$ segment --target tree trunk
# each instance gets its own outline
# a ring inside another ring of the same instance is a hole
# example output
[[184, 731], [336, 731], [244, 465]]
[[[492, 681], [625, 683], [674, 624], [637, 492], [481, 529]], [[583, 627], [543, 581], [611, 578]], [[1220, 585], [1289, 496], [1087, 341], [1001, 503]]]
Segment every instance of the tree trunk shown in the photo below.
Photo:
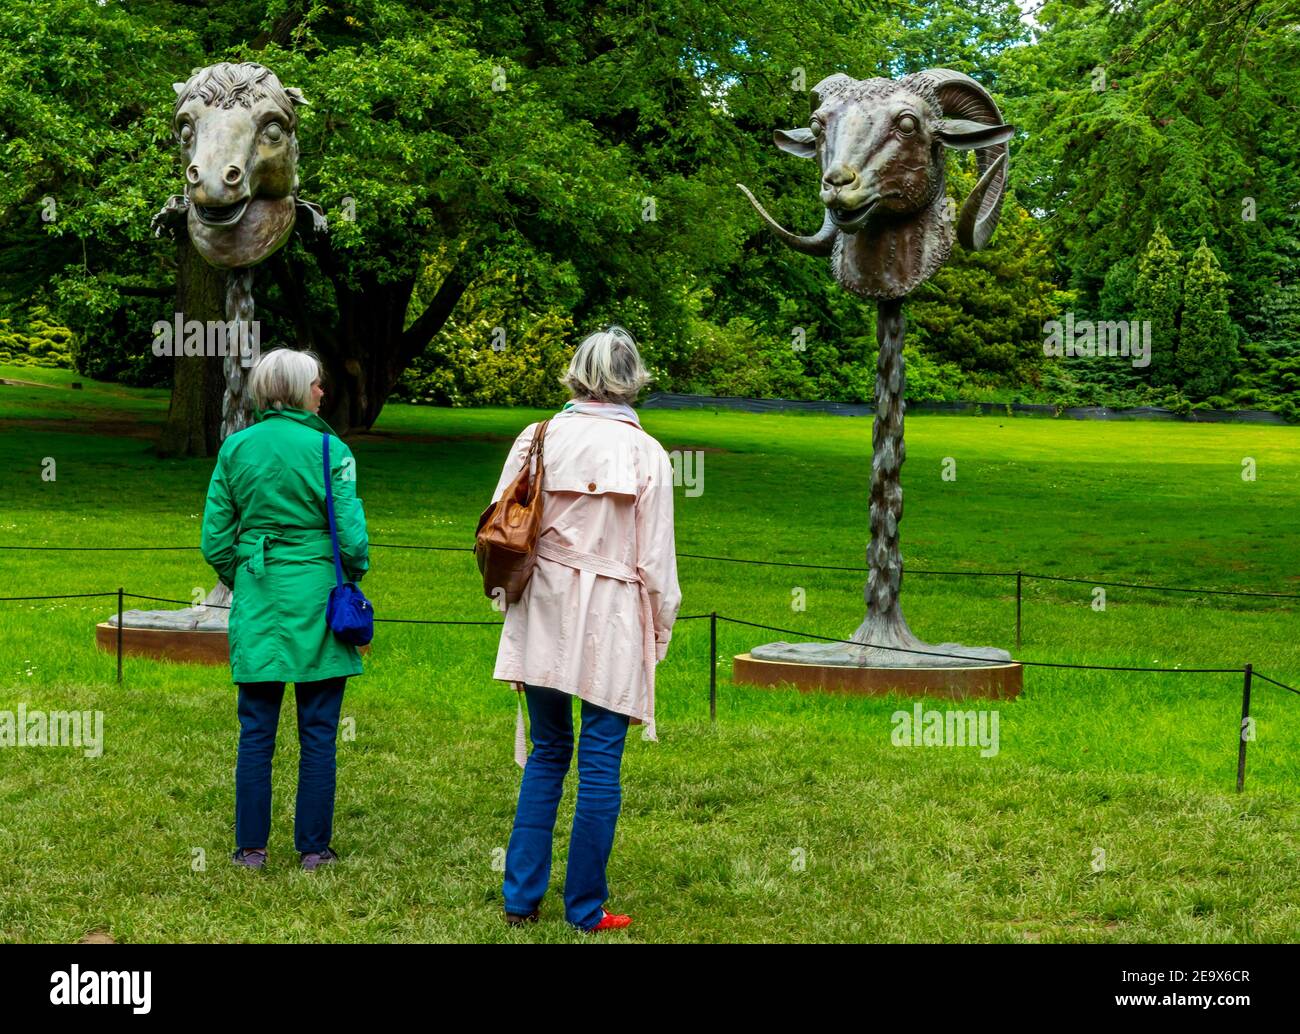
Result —
[[372, 274], [361, 274], [356, 290], [347, 285], [328, 256], [321, 264], [334, 283], [336, 316], [332, 324], [323, 324], [307, 315], [302, 300], [301, 267], [294, 267], [280, 285], [292, 295], [289, 306], [299, 326], [299, 339], [307, 338], [321, 357], [326, 370], [325, 396], [321, 414], [339, 435], [355, 429], [368, 429], [374, 424], [398, 379], [445, 324], [469, 283], [459, 265], [450, 271], [423, 312], [407, 328], [406, 321], [415, 279], [382, 283]]
[[[161, 455], [172, 457], [206, 457], [215, 455], [220, 445], [220, 427], [225, 378], [222, 361], [219, 357], [181, 356], [175, 359], [173, 386], [168, 415], [158, 446]], [[179, 240], [175, 311], [181, 314], [183, 321], [194, 319], [204, 322], [224, 319], [227, 274], [203, 260], [186, 235], [182, 233]]]

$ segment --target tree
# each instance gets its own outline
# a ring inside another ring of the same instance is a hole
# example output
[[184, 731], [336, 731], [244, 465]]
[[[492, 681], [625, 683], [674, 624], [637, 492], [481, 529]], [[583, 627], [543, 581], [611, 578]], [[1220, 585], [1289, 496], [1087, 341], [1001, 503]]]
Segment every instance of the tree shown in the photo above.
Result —
[[[159, 443], [159, 451], [164, 455], [174, 457], [204, 457], [217, 455], [221, 444], [220, 429], [226, 380], [221, 358], [202, 356], [182, 356], [174, 359], [174, 376], [168, 414]], [[185, 320], [224, 321], [227, 273], [205, 262], [185, 234], [176, 243], [177, 255], [176, 311], [182, 313]]]
[[1189, 398], [1200, 399], [1219, 394], [1228, 383], [1237, 360], [1236, 333], [1228, 312], [1228, 277], [1222, 270], [1215, 255], [1203, 238], [1189, 261], [1184, 284], [1184, 305], [1176, 360], [1177, 382]]
[[[1036, 380], [1044, 361], [1043, 344], [1045, 322], [1060, 318], [1070, 299], [1069, 293], [1060, 291], [1052, 281], [1054, 264], [1041, 228], [1011, 193], [1004, 201], [998, 227], [988, 248], [976, 253], [955, 246], [948, 262], [914, 293], [909, 302], [908, 325], [918, 334], [921, 347], [940, 362], [951, 363], [983, 380], [1021, 385]], [[973, 171], [956, 170], [949, 177], [949, 195], [959, 200], [966, 196], [977, 181]]]
[[[673, 0], [637, 7], [516, 2], [359, 0], [344, 6], [313, 0], [231, 0], [215, 6], [163, 0], [88, 5], [81, 0], [25, 0], [0, 12], [0, 131], [10, 143], [8, 167], [0, 168], [0, 244], [25, 283], [9, 297], [60, 293], [66, 279], [94, 298], [84, 312], [107, 328], [126, 297], [152, 297], [157, 319], [169, 317], [180, 269], [175, 247], [148, 238], [148, 218], [182, 181], [170, 130], [171, 82], [214, 60], [256, 60], [305, 93], [311, 105], [301, 111], [301, 195], [326, 207], [332, 230], [323, 242], [290, 245], [258, 275], [255, 291], [263, 345], [314, 346], [328, 366], [326, 415], [340, 431], [373, 423], [398, 375], [454, 321], [468, 285], [510, 282], [506, 348], [537, 313], [566, 312], [578, 333], [611, 318], [632, 326], [657, 373], [693, 368], [699, 318], [721, 329], [739, 316], [788, 343], [787, 316], [857, 350], [862, 313], [828, 301], [826, 287], [792, 256], [774, 254], [733, 183], [764, 184], [812, 215], [815, 198], [801, 169], [770, 145], [772, 128], [806, 122], [809, 86], [832, 71], [894, 75], [941, 62], [977, 72], [989, 53], [1022, 41], [1027, 33], [1011, 0], [970, 4], [925, 0], [900, 12], [834, 0], [757, 0], [743, 10], [702, 0]], [[809, 386], [834, 378], [834, 345], [807, 373]], [[59, 201], [59, 219], [43, 226], [33, 214], [47, 193]], [[202, 411], [186, 387], [173, 413]], [[478, 313], [465, 313], [465, 328], [481, 324]]]
[[1151, 360], [1148, 369], [1153, 385], [1170, 386], [1179, 380], [1176, 353], [1179, 330], [1179, 317], [1183, 296], [1181, 257], [1158, 224], [1140, 258], [1135, 285], [1135, 299], [1138, 320], [1150, 323], [1151, 343]]
[[[1229, 314], [1254, 340], [1268, 333], [1259, 323], [1261, 297], [1277, 282], [1289, 282], [1298, 270], [1294, 200], [1300, 193], [1300, 125], [1291, 110], [1300, 86], [1300, 8], [1290, 0], [1049, 0], [1036, 10], [1035, 45], [1007, 50], [996, 62], [1009, 120], [1026, 131], [1015, 174], [1018, 194], [1028, 209], [1043, 218], [1043, 228], [1083, 311], [1093, 311], [1102, 291], [1113, 300], [1122, 284], [1105, 281], [1116, 265], [1139, 256], [1158, 223], [1181, 253], [1189, 254], [1203, 236], [1211, 241], [1229, 278]], [[1112, 310], [1106, 318], [1132, 318]]]

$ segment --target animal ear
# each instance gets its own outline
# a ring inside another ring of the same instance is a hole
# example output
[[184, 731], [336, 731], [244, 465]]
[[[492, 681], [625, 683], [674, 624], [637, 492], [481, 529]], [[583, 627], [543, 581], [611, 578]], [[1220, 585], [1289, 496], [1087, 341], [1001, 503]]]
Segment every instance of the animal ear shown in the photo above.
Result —
[[172, 85], [175, 92], [178, 95], [182, 94], [185, 88], [186, 84], [185, 82], [174, 82]]
[[284, 90], [293, 104], [297, 106], [310, 106], [308, 102], [300, 89], [293, 87], [289, 87]]
[[963, 119], [942, 119], [937, 124], [937, 136], [948, 147], [961, 150], [980, 149], [1008, 142], [1014, 135], [1015, 127], [1007, 124], [995, 125]]
[[815, 139], [811, 130], [807, 128], [798, 128], [788, 131], [778, 130], [774, 132], [774, 141], [779, 149], [802, 158], [812, 158], [815, 154]]

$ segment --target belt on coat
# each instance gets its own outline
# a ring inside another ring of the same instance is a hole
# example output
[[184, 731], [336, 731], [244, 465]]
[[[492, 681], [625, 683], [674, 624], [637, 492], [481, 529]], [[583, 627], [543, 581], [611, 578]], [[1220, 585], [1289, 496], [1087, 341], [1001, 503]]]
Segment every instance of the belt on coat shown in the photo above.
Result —
[[261, 578], [265, 569], [265, 549], [268, 539], [274, 541], [275, 535], [263, 534], [254, 541], [248, 562], [248, 569], [255, 578]]
[[312, 553], [313, 546], [321, 559], [332, 559], [332, 546], [327, 532], [295, 532], [285, 533], [268, 532], [237, 542], [236, 550], [252, 577], [260, 579], [265, 574], [266, 554], [267, 547], [273, 543], [279, 542], [289, 547], [301, 547], [305, 553]]
[[656, 650], [652, 607], [648, 590], [643, 579], [634, 568], [607, 557], [572, 549], [539, 537], [535, 550], [536, 555], [570, 567], [636, 584], [639, 591], [643, 636], [643, 664], [648, 700], [649, 718], [644, 738], [652, 741], [656, 739], [654, 717], [654, 701]]

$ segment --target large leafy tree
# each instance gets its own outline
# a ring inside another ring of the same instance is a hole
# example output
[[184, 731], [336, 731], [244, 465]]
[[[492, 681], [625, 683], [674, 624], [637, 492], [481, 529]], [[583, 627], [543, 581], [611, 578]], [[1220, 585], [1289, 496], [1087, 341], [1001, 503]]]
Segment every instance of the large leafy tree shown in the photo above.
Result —
[[1034, 45], [1007, 51], [997, 63], [1012, 119], [1028, 132], [1019, 153], [1018, 196], [1042, 219], [1044, 231], [1085, 314], [1123, 320], [1144, 303], [1134, 279], [1135, 263], [1159, 223], [1177, 250], [1187, 255], [1204, 236], [1229, 276], [1229, 310], [1232, 321], [1251, 335], [1263, 331], [1260, 300], [1296, 274], [1294, 199], [1300, 195], [1300, 123], [1294, 118], [1294, 99], [1300, 92], [1300, 11], [1293, 0], [1047, 0], [1035, 14], [1040, 27]]
[[[835, 4], [764, 3], [741, 15], [700, 1], [625, 8], [570, 4], [419, 2], [286, 0], [198, 5], [170, 0], [25, 0], [2, 11], [0, 113], [9, 161], [0, 174], [0, 218], [13, 298], [51, 287], [85, 337], [104, 333], [132, 297], [150, 299], [130, 329], [145, 354], [149, 317], [166, 318], [183, 255], [148, 236], [149, 217], [181, 183], [169, 123], [173, 82], [215, 60], [257, 60], [308, 96], [300, 125], [302, 196], [323, 204], [333, 224], [329, 238], [309, 247], [295, 242], [268, 264], [256, 287], [265, 340], [314, 346], [330, 368], [328, 416], [340, 430], [372, 423], [399, 374], [430, 344], [471, 282], [510, 276], [519, 313], [562, 307], [580, 324], [616, 316], [636, 326], [661, 364], [685, 349], [686, 296], [693, 281], [715, 277], [737, 253], [752, 225], [730, 183], [754, 172], [749, 119], [769, 133], [776, 107], [790, 104], [789, 70], [814, 60], [797, 40], [810, 28], [819, 48], [859, 65], [862, 17]], [[60, 217], [42, 224], [38, 206], [45, 195], [54, 197]]]
[[[174, 309], [177, 284], [214, 306], [219, 295], [174, 245], [149, 237], [149, 218], [182, 181], [169, 123], [173, 81], [214, 60], [259, 60], [311, 101], [300, 113], [302, 196], [325, 206], [332, 228], [324, 242], [290, 244], [258, 274], [255, 290], [264, 343], [315, 347], [329, 366], [327, 415], [339, 430], [372, 424], [396, 380], [413, 361], [430, 367], [453, 340], [488, 361], [459, 379], [471, 386], [520, 364], [473, 345], [478, 336], [526, 348], [616, 318], [635, 330], [663, 387], [699, 373], [701, 389], [731, 364], [759, 391], [868, 394], [873, 349], [870, 310], [834, 286], [824, 265], [787, 252], [764, 232], [733, 184], [744, 180], [763, 192], [780, 218], [802, 226], [821, 222], [812, 170], [770, 146], [772, 128], [806, 124], [809, 86], [830, 73], [895, 75], [939, 64], [972, 73], [1000, 94], [1017, 80], [996, 57], [1024, 43], [1027, 34], [1014, 1], [875, 3], [850, 0], [758, 0], [741, 8], [700, 0], [666, 0], [655, 4], [360, 0], [229, 0], [217, 5], [165, 0], [17, 0], [0, 8], [0, 118], [6, 163], [0, 170], [0, 233], [9, 302], [49, 293], [104, 371], [140, 379], [171, 376], [148, 357], [149, 325]], [[1045, 310], [1058, 303], [1048, 277], [1053, 259], [1029, 219], [1009, 204], [1006, 223], [988, 254], [956, 258], [935, 291], [914, 300], [917, 342], [967, 369], [1007, 379], [1026, 375]], [[211, 420], [213, 380], [186, 376], [176, 371], [178, 448], [200, 451], [208, 444], [192, 425]], [[706, 357], [719, 340], [732, 351], [716, 369]], [[41, 222], [41, 201], [54, 198], [59, 217]], [[805, 351], [789, 347], [795, 329], [808, 332]], [[1013, 147], [1012, 187], [1019, 183], [1019, 152]]]

